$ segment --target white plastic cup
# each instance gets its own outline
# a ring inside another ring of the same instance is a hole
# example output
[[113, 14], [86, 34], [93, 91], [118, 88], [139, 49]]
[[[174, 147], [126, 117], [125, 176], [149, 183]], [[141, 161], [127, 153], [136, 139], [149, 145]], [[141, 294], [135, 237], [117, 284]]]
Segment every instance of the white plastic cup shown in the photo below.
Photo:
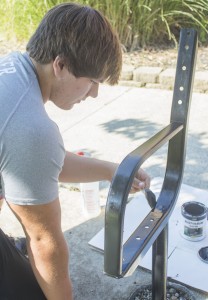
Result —
[[99, 182], [91, 182], [87, 183], [81, 183], [80, 186], [81, 190], [82, 206], [83, 212], [86, 217], [90, 218], [94, 218], [98, 216], [101, 212], [100, 204], [99, 189]]

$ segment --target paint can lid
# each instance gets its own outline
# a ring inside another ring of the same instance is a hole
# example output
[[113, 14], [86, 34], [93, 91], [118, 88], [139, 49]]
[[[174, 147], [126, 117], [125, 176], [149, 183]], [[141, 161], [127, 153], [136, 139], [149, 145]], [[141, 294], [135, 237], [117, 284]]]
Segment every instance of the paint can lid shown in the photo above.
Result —
[[208, 263], [208, 246], [202, 248], [198, 251], [198, 255], [201, 260], [206, 263]]
[[194, 221], [198, 221], [202, 220], [207, 217], [207, 210], [206, 206], [202, 203], [194, 201], [189, 201], [191, 202], [187, 202], [182, 205], [181, 210], [182, 215], [187, 219]]

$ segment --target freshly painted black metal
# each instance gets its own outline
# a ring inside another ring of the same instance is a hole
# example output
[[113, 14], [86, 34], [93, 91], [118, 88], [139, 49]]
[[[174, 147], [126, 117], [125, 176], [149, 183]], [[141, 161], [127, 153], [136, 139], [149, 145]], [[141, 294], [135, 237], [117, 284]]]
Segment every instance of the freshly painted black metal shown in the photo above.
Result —
[[[154, 295], [153, 300], [158, 300], [165, 299], [166, 289], [167, 241], [167, 224], [176, 203], [181, 184], [184, 166], [187, 134], [189, 112], [191, 99], [193, 78], [195, 66], [197, 43], [197, 32], [193, 29], [182, 29], [181, 31], [174, 89], [170, 122], [165, 128], [129, 154], [122, 162], [118, 168], [111, 185], [106, 206], [105, 223], [104, 267], [104, 271], [107, 275], [119, 278], [132, 273], [138, 265], [139, 260], [143, 257], [153, 244], [153, 285]], [[137, 171], [148, 158], [163, 145], [168, 142], [167, 166], [162, 188], [155, 207], [145, 218], [125, 244], [123, 246], [123, 233], [124, 217], [127, 200], [134, 177]]]

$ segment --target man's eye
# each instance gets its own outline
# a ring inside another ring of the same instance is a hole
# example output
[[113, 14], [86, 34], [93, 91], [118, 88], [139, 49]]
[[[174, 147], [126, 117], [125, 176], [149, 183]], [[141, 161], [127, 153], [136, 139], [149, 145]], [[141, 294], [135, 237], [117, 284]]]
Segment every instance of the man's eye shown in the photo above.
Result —
[[93, 80], [91, 80], [91, 83], [96, 84], [97, 84], [99, 83]]

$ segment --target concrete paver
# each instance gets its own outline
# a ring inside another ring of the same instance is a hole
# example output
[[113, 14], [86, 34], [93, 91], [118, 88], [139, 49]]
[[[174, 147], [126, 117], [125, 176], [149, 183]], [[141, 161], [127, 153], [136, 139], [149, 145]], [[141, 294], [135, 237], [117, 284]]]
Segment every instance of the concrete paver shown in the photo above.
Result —
[[207, 91], [208, 89], [208, 71], [196, 71], [195, 76], [194, 83], [194, 87], [195, 87], [199, 90]]
[[[120, 80], [120, 84], [124, 84], [128, 86], [140, 87], [144, 86], [147, 88], [155, 88], [172, 90], [174, 85], [175, 76], [176, 68], [168, 68], [164, 69], [160, 67], [146, 67], [144, 66], [136, 68], [133, 66], [124, 64]], [[194, 92], [204, 93], [208, 93], [208, 71], [198, 71], [198, 69], [195, 73], [195, 77], [194, 84], [193, 88]]]
[[160, 67], [140, 67], [136, 69], [135, 69], [133, 73], [133, 80], [138, 81], [144, 83], [158, 83], [159, 75], [162, 71], [162, 68]]
[[[119, 86], [115, 87], [101, 86], [99, 99], [90, 99], [76, 106], [71, 111], [62, 111], [50, 104], [46, 105], [47, 110], [52, 119], [57, 123], [62, 133], [66, 148], [72, 151], [82, 149], [91, 153], [93, 157], [119, 162], [129, 153], [159, 130], [169, 123], [172, 92], [165, 90], [126, 87]], [[117, 280], [103, 274], [103, 255], [89, 248], [88, 242], [104, 225], [104, 206], [100, 216], [94, 219], [88, 220], [81, 214], [81, 205], [79, 192], [70, 191], [70, 189], [62, 186], [60, 190], [60, 195], [62, 211], [62, 226], [70, 251], [70, 267], [74, 290], [74, 300], [126, 300], [137, 287], [144, 284], [150, 283], [151, 279], [150, 273], [139, 268], [132, 276]], [[186, 163], [183, 182], [190, 185], [208, 190], [208, 129], [207, 125], [208, 95], [194, 93], [191, 110]], [[167, 147], [164, 146], [144, 164], [144, 168], [148, 171], [151, 177], [163, 176], [165, 171], [166, 155]], [[5, 204], [0, 220], [0, 228], [15, 235], [21, 235], [23, 231]], [[208, 296], [193, 290], [197, 300], [205, 300]], [[105, 198], [109, 185], [105, 183], [101, 189], [101, 196]]]
[[133, 79], [133, 75], [134, 67], [130, 65], [126, 65], [124, 64], [122, 68], [122, 71], [120, 79], [123, 80], [131, 80]]
[[173, 89], [174, 85], [175, 76], [176, 72], [176, 70], [172, 68], [169, 68], [160, 73], [159, 78], [159, 83], [163, 85], [161, 86], [167, 87], [169, 89]]

